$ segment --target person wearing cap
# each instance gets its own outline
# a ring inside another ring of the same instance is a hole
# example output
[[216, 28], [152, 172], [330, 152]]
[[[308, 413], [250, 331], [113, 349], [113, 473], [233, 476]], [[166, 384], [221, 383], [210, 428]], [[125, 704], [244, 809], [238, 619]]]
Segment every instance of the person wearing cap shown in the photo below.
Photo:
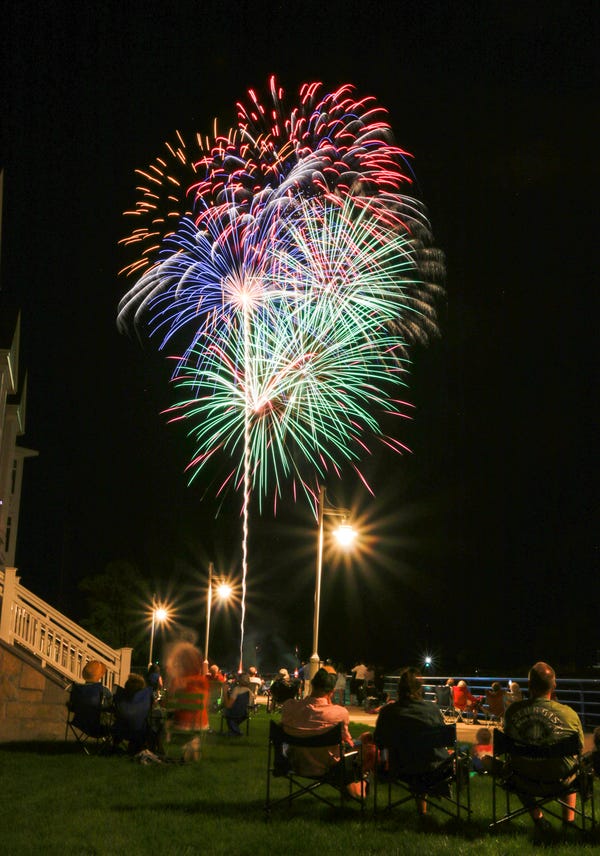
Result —
[[[283, 704], [281, 723], [284, 731], [292, 736], [302, 737], [315, 736], [341, 723], [343, 741], [350, 749], [356, 745], [349, 731], [349, 713], [345, 707], [333, 703], [332, 699], [337, 677], [324, 669], [319, 669], [312, 679], [310, 695], [303, 699], [290, 699]], [[338, 745], [327, 747], [289, 747], [289, 757], [298, 775], [315, 776], [324, 775], [330, 768], [340, 761]], [[359, 796], [362, 782], [350, 782], [347, 787], [352, 795]]]
[[269, 694], [271, 698], [273, 706], [282, 705], [286, 701], [293, 698], [298, 694], [299, 686], [299, 682], [291, 678], [287, 669], [281, 668], [269, 689]]

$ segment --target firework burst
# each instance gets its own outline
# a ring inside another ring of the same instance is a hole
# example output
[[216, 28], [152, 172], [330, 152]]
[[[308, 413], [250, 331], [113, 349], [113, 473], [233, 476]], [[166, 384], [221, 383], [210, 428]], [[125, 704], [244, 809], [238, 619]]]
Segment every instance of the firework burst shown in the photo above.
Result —
[[131, 212], [137, 225], [122, 243], [137, 250], [137, 257], [123, 272], [138, 279], [119, 304], [118, 323], [122, 330], [148, 323], [162, 350], [183, 340], [173, 379], [179, 399], [169, 412], [171, 420], [184, 422], [195, 447], [189, 469], [193, 480], [216, 453], [232, 461], [220, 488], [232, 484], [243, 492], [242, 647], [245, 607], [249, 508], [251, 495], [281, 497], [286, 481], [315, 501], [314, 481], [348, 463], [356, 467], [376, 437], [400, 452], [404, 447], [397, 439], [385, 436], [380, 425], [382, 412], [405, 416], [407, 404], [395, 398], [407, 370], [407, 347], [436, 331], [434, 305], [444, 259], [433, 246], [425, 209], [409, 192], [412, 182], [407, 153], [394, 144], [385, 112], [372, 98], [356, 99], [350, 85], [323, 96], [320, 83], [302, 86], [298, 103], [288, 108], [282, 89], [271, 79], [269, 108], [263, 106], [252, 89], [238, 108], [238, 124], [227, 134], [204, 140], [198, 135], [190, 152], [182, 137], [140, 175], [139, 199]]

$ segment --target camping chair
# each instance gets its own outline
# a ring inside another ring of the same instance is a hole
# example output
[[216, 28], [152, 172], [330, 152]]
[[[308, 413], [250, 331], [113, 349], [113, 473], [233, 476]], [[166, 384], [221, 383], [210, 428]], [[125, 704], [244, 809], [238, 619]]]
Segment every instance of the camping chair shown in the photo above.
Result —
[[454, 706], [453, 700], [452, 687], [448, 686], [436, 686], [434, 689], [436, 700], [444, 719], [447, 724], [454, 723], [458, 721], [463, 721], [460, 713]]
[[[544, 806], [546, 813], [560, 820], [563, 816], [554, 808], [549, 808], [548, 804], [555, 803], [565, 807], [565, 798], [574, 791], [577, 795], [578, 802], [575, 808], [575, 826], [584, 832], [588, 821], [592, 829], [595, 825], [595, 813], [593, 772], [582, 759], [578, 735], [574, 733], [555, 743], [543, 745], [527, 744], [513, 739], [501, 731], [494, 729], [492, 777], [492, 812], [493, 820], [488, 828], [493, 829], [522, 815], [529, 813], [531, 809]], [[567, 778], [548, 778], [548, 762], [572, 758], [575, 763]], [[499, 819], [497, 815], [497, 788], [502, 788], [506, 795], [505, 813]], [[519, 806], [511, 809], [511, 799], [514, 795], [519, 797]], [[531, 773], [539, 761], [540, 775], [534, 778]]]
[[112, 730], [114, 748], [124, 741], [128, 742], [128, 751], [132, 754], [136, 754], [146, 748], [156, 752], [159, 748], [159, 735], [152, 729], [151, 714], [153, 702], [153, 692], [152, 687], [148, 686], [139, 690], [131, 698], [126, 694], [123, 688], [119, 687], [116, 691], [114, 697], [114, 722]]
[[249, 733], [250, 717], [251, 708], [254, 704], [254, 694], [251, 690], [237, 696], [231, 708], [227, 708], [224, 703], [221, 707], [220, 734], [224, 732], [224, 725], [226, 720], [231, 720], [239, 726], [245, 722], [246, 737]]
[[[297, 737], [288, 735], [279, 724], [271, 720], [269, 734], [267, 780], [265, 810], [268, 819], [273, 808], [284, 803], [291, 805], [292, 801], [307, 794], [332, 807], [341, 807], [350, 802], [358, 802], [363, 815], [365, 806], [365, 797], [351, 796], [346, 787], [349, 782], [354, 780], [363, 781], [362, 754], [356, 750], [346, 751], [342, 734], [342, 724], [339, 723], [326, 731], [312, 736]], [[288, 749], [290, 747], [312, 749], [320, 747], [336, 747], [340, 760], [324, 774], [320, 776], [308, 776], [297, 772], [288, 756]], [[284, 778], [288, 786], [286, 795], [274, 799], [272, 795], [272, 778]], [[327, 789], [334, 789], [339, 797], [332, 797]], [[353, 765], [352, 775], [349, 767]]]
[[181, 688], [167, 694], [166, 699], [167, 727], [166, 728], [167, 742], [177, 744], [183, 744], [183, 760], [198, 760], [204, 738], [209, 729], [208, 715], [209, 693], [204, 691], [187, 691]]
[[[429, 805], [452, 817], [460, 818], [461, 811], [465, 811], [469, 820], [471, 812], [470, 785], [469, 779], [470, 759], [469, 754], [458, 750], [456, 728], [454, 724], [430, 727], [422, 732], [395, 735], [378, 744], [381, 757], [387, 759], [388, 769], [380, 766], [374, 778], [374, 812], [377, 813], [379, 785], [387, 785], [387, 803], [384, 810], [389, 811], [411, 800], [422, 799]], [[431, 751], [437, 748], [449, 749], [448, 759], [432, 769], [429, 762], [420, 769], [419, 758], [431, 758]], [[397, 798], [393, 799], [395, 789], [399, 790]], [[406, 762], [403, 770], [401, 762]]]
[[81, 746], [86, 754], [90, 755], [92, 747], [96, 753], [110, 746], [110, 735], [112, 714], [110, 709], [105, 707], [103, 703], [105, 698], [102, 685], [98, 683], [72, 684], [69, 701], [67, 703], [67, 717], [65, 733], [66, 741], [70, 731]]
[[486, 692], [485, 701], [480, 713], [485, 717], [488, 723], [501, 727], [503, 722], [505, 706], [504, 692], [499, 693], [495, 693], [490, 690]]

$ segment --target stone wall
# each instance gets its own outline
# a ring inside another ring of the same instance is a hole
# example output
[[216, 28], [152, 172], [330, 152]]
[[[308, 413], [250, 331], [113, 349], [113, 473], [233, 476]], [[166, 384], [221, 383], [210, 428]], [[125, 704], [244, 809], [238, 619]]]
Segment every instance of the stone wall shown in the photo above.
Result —
[[43, 670], [35, 660], [26, 653], [0, 642], [0, 742], [34, 740], [63, 740], [65, 736], [67, 691], [64, 682], [58, 677]]

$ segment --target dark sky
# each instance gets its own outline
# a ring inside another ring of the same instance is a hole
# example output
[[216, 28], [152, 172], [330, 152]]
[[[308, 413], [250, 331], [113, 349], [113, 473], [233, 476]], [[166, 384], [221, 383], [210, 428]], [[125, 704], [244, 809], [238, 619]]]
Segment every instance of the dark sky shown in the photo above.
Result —
[[[598, 162], [596, 150], [598, 13], [593, 3], [345, 2], [91, 2], [85, 4], [4, 0], [1, 163], [5, 169], [1, 285], [22, 306], [22, 361], [29, 374], [27, 432], [21, 443], [41, 452], [27, 466], [17, 562], [24, 584], [77, 619], [86, 613], [76, 582], [121, 557], [137, 563], [151, 590], [179, 592], [188, 608], [184, 620], [202, 632], [203, 603], [192, 593], [202, 584], [208, 559], [240, 573], [239, 496], [218, 504], [211, 472], [190, 490], [183, 472], [189, 450], [183, 435], [158, 414], [170, 401], [164, 361], [115, 330], [116, 305], [127, 285], [116, 273], [130, 259], [116, 244], [129, 228], [120, 213], [135, 201], [135, 168], [147, 166], [177, 129], [210, 133], [215, 115], [223, 128], [233, 123], [235, 102], [274, 73], [289, 94], [305, 81], [322, 80], [330, 89], [349, 81], [387, 107], [398, 143], [415, 155], [414, 165], [438, 243], [447, 254], [447, 298], [440, 306], [441, 340], [415, 351], [410, 393], [416, 419], [401, 430], [412, 456], [377, 456], [364, 465], [377, 494], [374, 500], [350, 477], [327, 484], [332, 503], [357, 506], [369, 526], [371, 554], [344, 566], [326, 557], [319, 653], [349, 664], [360, 656], [398, 667], [433, 649], [441, 671], [512, 672], [539, 658], [582, 671], [600, 650], [598, 565], [595, 418], [597, 395], [595, 302]], [[250, 643], [282, 660], [296, 645], [310, 655], [316, 539], [315, 524], [305, 506], [286, 503], [277, 518], [252, 507], [247, 632]], [[222, 618], [214, 630], [218, 654], [235, 662], [236, 641]]]

